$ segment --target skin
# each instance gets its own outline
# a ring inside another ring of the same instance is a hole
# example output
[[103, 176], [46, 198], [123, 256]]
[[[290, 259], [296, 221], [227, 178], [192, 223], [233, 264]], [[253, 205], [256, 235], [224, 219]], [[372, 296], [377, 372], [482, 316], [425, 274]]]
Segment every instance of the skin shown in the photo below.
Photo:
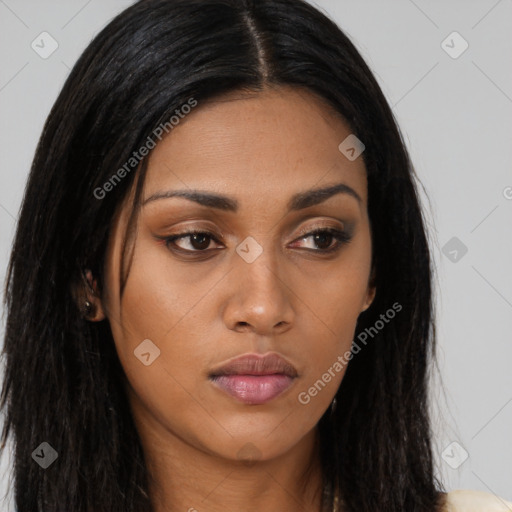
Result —
[[[97, 310], [94, 322], [108, 317], [119, 357], [127, 378], [126, 389], [152, 476], [151, 492], [157, 511], [320, 511], [322, 475], [315, 443], [318, 421], [330, 405], [342, 379], [345, 367], [305, 406], [298, 401], [299, 392], [307, 391], [351, 346], [358, 317], [371, 303], [376, 291], [370, 284], [371, 258], [371, 233], [367, 210], [367, 178], [362, 156], [350, 162], [337, 147], [351, 132], [347, 124], [331, 112], [320, 98], [299, 89], [278, 88], [250, 94], [236, 93], [195, 108], [151, 153], [142, 199], [167, 191], [197, 189], [233, 197], [240, 205], [237, 213], [208, 208], [183, 198], [156, 199], [145, 204], [138, 217], [135, 243], [129, 248], [133, 257], [122, 299], [119, 293], [121, 244], [130, 210], [130, 196], [120, 207], [110, 239], [105, 266], [105, 287], [101, 296], [89, 295]], [[226, 361], [242, 354], [277, 352], [295, 366], [299, 375], [285, 393], [262, 405], [247, 405], [218, 390], [208, 379], [208, 373]], [[347, 184], [360, 196], [361, 202], [346, 193], [335, 194], [324, 202], [301, 210], [288, 212], [287, 204], [293, 194], [339, 183]], [[300, 235], [301, 228], [310, 232], [319, 227], [352, 228], [352, 240], [334, 253], [322, 256], [320, 249], [336, 246], [336, 239]], [[191, 227], [213, 232], [219, 242], [209, 238], [194, 242], [190, 237], [175, 241], [175, 248], [194, 252], [179, 255], [156, 238], [182, 233]], [[159, 357], [145, 367], [133, 352], [144, 339], [149, 339], [161, 350]], [[250, 235], [264, 251], [250, 264], [238, 255], [235, 249]], [[254, 462], [242, 460], [252, 454]], [[199, 253], [206, 248], [208, 256]]]

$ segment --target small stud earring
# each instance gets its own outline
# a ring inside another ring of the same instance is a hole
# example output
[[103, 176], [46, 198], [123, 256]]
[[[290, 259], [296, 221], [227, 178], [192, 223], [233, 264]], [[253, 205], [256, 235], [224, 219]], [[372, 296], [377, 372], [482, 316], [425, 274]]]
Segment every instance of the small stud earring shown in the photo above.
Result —
[[86, 317], [90, 316], [91, 313], [93, 309], [93, 307], [90, 301], [86, 300], [84, 302], [84, 314]]
[[337, 405], [337, 400], [335, 396], [331, 404], [331, 409], [330, 413], [331, 415], [333, 414], [335, 410]]

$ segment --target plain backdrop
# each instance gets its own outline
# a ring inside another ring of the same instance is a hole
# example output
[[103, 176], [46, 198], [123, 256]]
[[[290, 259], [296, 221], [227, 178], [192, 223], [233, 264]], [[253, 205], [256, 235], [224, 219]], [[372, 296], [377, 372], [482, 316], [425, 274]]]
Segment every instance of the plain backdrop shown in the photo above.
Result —
[[[432, 398], [436, 433], [435, 450], [438, 471], [448, 489], [481, 489], [512, 501], [512, 247], [512, 21], [512, 0], [429, 0], [319, 0], [314, 4], [333, 18], [352, 40], [374, 72], [395, 114], [424, 190], [420, 186], [436, 268], [440, 378], [434, 379]], [[46, 117], [76, 59], [98, 31], [132, 2], [124, 0], [0, 0], [0, 164], [0, 279], [4, 280], [6, 265], [28, 170]], [[2, 458], [0, 470], [0, 493], [8, 492], [9, 459]], [[45, 59], [32, 48], [44, 36], [46, 50], [57, 44], [56, 50]], [[0, 504], [1, 511], [13, 511], [11, 498]], [[2, 317], [2, 334], [6, 319]]]

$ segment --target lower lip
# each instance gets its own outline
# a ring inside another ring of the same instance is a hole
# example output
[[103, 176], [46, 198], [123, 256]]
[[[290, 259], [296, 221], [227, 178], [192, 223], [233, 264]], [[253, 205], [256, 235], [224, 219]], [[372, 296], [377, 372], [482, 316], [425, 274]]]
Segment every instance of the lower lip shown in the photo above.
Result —
[[289, 388], [293, 381], [292, 377], [282, 374], [272, 374], [270, 375], [226, 375], [213, 377], [212, 380], [215, 384], [230, 395], [247, 404], [263, 404], [275, 398]]

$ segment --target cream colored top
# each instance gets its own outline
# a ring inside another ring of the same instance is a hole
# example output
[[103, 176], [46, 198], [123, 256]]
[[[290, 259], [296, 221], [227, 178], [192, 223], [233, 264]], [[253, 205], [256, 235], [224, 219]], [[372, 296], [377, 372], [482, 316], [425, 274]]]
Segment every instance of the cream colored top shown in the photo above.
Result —
[[[442, 512], [512, 512], [512, 502], [503, 499], [495, 495], [480, 491], [466, 490], [456, 490], [446, 493], [446, 506]], [[334, 503], [334, 511], [338, 510], [338, 504], [339, 500], [335, 496]]]
[[447, 493], [447, 505], [446, 512], [512, 512], [512, 503], [492, 494], [480, 491], [464, 490], [458, 490]]

